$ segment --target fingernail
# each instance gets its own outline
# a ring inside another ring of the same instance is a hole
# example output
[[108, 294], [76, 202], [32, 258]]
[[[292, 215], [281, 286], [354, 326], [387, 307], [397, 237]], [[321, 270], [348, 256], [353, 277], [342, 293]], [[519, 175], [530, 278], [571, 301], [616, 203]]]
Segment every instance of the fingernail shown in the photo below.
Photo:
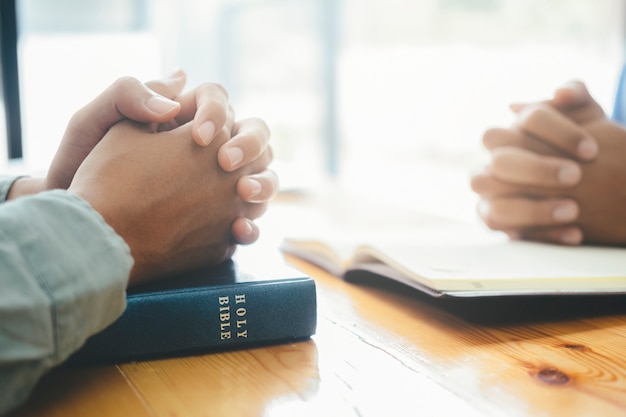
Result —
[[598, 152], [598, 148], [597, 144], [595, 140], [591, 138], [585, 138], [579, 142], [577, 151], [579, 156], [583, 158], [588, 159], [592, 158], [596, 156]]
[[161, 96], [153, 96], [148, 99], [146, 103], [146, 107], [153, 112], [157, 114], [165, 114], [179, 107], [179, 103], [173, 101]]
[[520, 240], [521, 238], [521, 234], [517, 231], [506, 231], [507, 236], [512, 240]]
[[236, 147], [230, 147], [225, 150], [227, 156], [229, 160], [231, 165], [231, 169], [235, 169], [238, 165], [243, 159], [244, 155], [243, 151], [240, 148]]
[[209, 145], [211, 142], [215, 133], [215, 124], [211, 121], [207, 121], [200, 125], [198, 129], [198, 133], [202, 141], [205, 145]]
[[245, 229], [244, 233], [246, 236], [250, 236], [252, 234], [253, 230], [252, 221], [246, 218], [245, 221]]
[[575, 205], [570, 203], [567, 203], [558, 205], [553, 211], [552, 214], [554, 220], [561, 222], [566, 222], [573, 221], [578, 215], [577, 211], [578, 211]]
[[580, 168], [576, 165], [568, 164], [561, 167], [558, 172], [558, 179], [560, 183], [568, 185], [572, 185], [577, 184], [581, 177], [581, 172]]
[[576, 229], [572, 230], [567, 230], [562, 233], [560, 237], [560, 242], [564, 244], [571, 245], [577, 245], [581, 243], [582, 241], [582, 234], [580, 230]]
[[260, 194], [262, 190], [262, 186], [260, 182], [254, 179], [248, 178], [247, 181], [249, 185], [251, 192], [250, 198], [254, 198]]
[[479, 214], [482, 218], [486, 218], [490, 215], [491, 211], [489, 203], [483, 200], [482, 200], [478, 203], [477, 210]]
[[182, 69], [179, 68], [174, 70], [165, 76], [165, 79], [171, 79], [173, 80], [181, 78], [184, 74], [182, 70]]

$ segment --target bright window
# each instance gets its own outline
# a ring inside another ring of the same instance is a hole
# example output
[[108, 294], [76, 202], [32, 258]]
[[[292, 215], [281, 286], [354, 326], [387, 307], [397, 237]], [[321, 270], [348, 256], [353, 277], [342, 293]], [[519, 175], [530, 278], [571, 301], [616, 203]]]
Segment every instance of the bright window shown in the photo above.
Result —
[[480, 143], [482, 132], [493, 125], [508, 126], [513, 119], [507, 105], [513, 101], [535, 100], [549, 96], [555, 87], [572, 79], [583, 79], [606, 110], [610, 111], [623, 58], [625, 9], [622, 1], [500, 0], [365, 1], [347, 0], [343, 16], [343, 42], [339, 70], [340, 110], [342, 149], [342, 182], [354, 191], [453, 215], [474, 216], [474, 197], [468, 187], [469, 174], [484, 162], [485, 155]]
[[545, 98], [556, 86], [573, 78], [585, 80], [600, 103], [610, 110], [623, 57], [625, 16], [623, 1], [553, 0], [308, 0], [222, 1], [183, 0], [175, 2], [142, 0], [74, 1], [19, 0], [21, 29], [20, 54], [25, 155], [23, 165], [32, 170], [45, 171], [71, 114], [121, 75], [131, 75], [147, 81], [180, 66], [189, 72], [191, 86], [206, 81], [220, 82], [230, 91], [232, 103], [239, 117], [260, 116], [272, 127], [277, 169], [284, 189], [312, 189], [334, 182], [354, 192], [457, 215], [474, 198], [467, 187], [469, 173], [483, 163], [486, 156], [480, 145], [481, 134], [487, 127], [510, 124], [509, 101]]

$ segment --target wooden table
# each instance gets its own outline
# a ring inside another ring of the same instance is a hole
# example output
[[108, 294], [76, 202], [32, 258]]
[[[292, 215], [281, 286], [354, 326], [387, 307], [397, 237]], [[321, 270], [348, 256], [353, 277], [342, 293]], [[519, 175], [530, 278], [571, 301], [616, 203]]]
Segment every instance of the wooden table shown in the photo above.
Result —
[[[541, 321], [531, 314], [521, 321], [484, 323], [463, 319], [458, 308], [432, 302], [411, 291], [346, 283], [306, 263], [291, 258], [292, 263], [315, 277], [318, 285], [319, 315], [318, 332], [311, 340], [292, 344], [179, 358], [82, 369], [58, 369], [45, 377], [30, 400], [12, 416], [100, 416], [230, 416], [398, 416], [402, 415], [437, 416], [626, 416], [626, 305], [626, 298], [604, 302], [591, 314], [561, 315], [559, 304], [518, 306], [522, 317], [534, 309], [544, 309]], [[498, 320], [498, 310], [511, 305], [499, 305], [492, 314]]]
[[[316, 279], [318, 295], [318, 328], [315, 337], [304, 342], [253, 349], [83, 369], [57, 369], [44, 378], [29, 401], [10, 417], [43, 416], [118, 416], [149, 417], [242, 416], [287, 417], [304, 416], [327, 417], [406, 416], [595, 416], [626, 416], [626, 296], [598, 298], [527, 298], [472, 302], [442, 302], [401, 286], [351, 284], [290, 256], [287, 260]], [[284, 196], [264, 215], [262, 230], [276, 232], [265, 243], [272, 247], [304, 222], [317, 231], [316, 215], [324, 223], [330, 215], [341, 224], [369, 225], [367, 230], [406, 225], [417, 217], [413, 209], [404, 212], [392, 206], [393, 215], [379, 216], [378, 210], [363, 210], [372, 204], [332, 194], [322, 209], [305, 198]]]

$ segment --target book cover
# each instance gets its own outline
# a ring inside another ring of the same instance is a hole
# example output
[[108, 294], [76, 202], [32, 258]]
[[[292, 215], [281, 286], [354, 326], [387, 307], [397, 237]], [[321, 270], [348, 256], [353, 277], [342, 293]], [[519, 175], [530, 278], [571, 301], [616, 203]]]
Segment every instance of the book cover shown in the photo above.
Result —
[[278, 256], [276, 261], [267, 259], [254, 265], [242, 264], [237, 258], [213, 267], [169, 278], [160, 282], [129, 289], [127, 296], [127, 308], [120, 318], [102, 332], [93, 336], [66, 363], [74, 364], [123, 362], [153, 358], [282, 343], [306, 339], [316, 332], [316, 290], [314, 280], [289, 267]]

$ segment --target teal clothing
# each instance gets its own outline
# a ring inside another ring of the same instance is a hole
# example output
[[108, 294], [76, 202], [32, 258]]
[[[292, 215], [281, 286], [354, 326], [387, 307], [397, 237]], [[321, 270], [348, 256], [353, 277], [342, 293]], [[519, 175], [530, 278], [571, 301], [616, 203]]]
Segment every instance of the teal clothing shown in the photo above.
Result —
[[0, 177], [0, 414], [4, 414], [24, 401], [43, 374], [66, 359], [84, 343], [88, 337], [102, 330], [119, 317], [125, 308], [125, 288], [133, 262], [128, 246], [87, 202], [77, 196], [62, 190], [49, 191], [6, 202], [6, 195], [15, 178]]

